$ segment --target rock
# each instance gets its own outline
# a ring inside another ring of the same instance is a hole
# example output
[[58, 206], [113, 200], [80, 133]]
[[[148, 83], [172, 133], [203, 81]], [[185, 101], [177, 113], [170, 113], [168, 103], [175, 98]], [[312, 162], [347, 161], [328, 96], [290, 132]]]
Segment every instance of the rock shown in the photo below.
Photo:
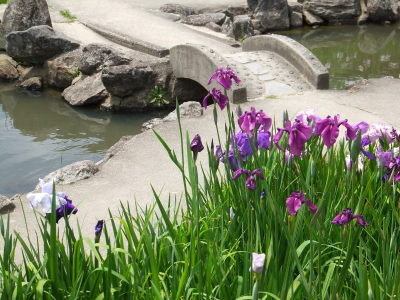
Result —
[[213, 22], [208, 23], [206, 24], [206, 28], [207, 28], [213, 31], [218, 32], [222, 32], [222, 27], [219, 25]]
[[2, 26], [2, 34], [0, 37], [0, 48], [5, 50], [6, 46], [6, 42], [4, 37], [10, 33], [16, 31], [23, 31], [28, 29], [34, 26], [45, 25], [52, 26], [50, 15], [47, 4], [46, 0], [13, 0], [9, 2], [7, 7], [3, 15]]
[[143, 123], [142, 126], [142, 132], [149, 130], [160, 124], [162, 124], [164, 122], [163, 119], [159, 118], [154, 118], [148, 121]]
[[291, 27], [295, 28], [298, 27], [302, 27], [303, 25], [303, 17], [302, 13], [292, 11], [290, 15], [290, 23]]
[[289, 13], [294, 12], [302, 13], [303, 9], [303, 5], [301, 3], [297, 2], [288, 2], [289, 12]]
[[226, 16], [232, 18], [232, 20], [235, 16], [244, 15], [245, 15], [249, 13], [249, 9], [247, 7], [241, 6], [229, 6], [224, 12]]
[[167, 13], [177, 14], [183, 16], [187, 17], [185, 16], [193, 15], [197, 14], [197, 12], [194, 8], [187, 6], [179, 4], [165, 4], [160, 7], [160, 11]]
[[38, 91], [42, 90], [43, 85], [43, 81], [41, 77], [33, 77], [24, 81], [18, 85], [18, 87], [33, 91]]
[[361, 13], [360, 0], [308, 0], [304, 2], [303, 7], [304, 9], [321, 18], [329, 22], [334, 23], [340, 22], [351, 23], [355, 22], [358, 17]]
[[102, 82], [100, 73], [90, 76], [84, 76], [80, 78], [77, 82], [64, 90], [62, 94], [63, 98], [70, 104], [74, 106], [80, 106], [94, 104], [102, 102], [108, 95], [108, 94]]
[[109, 66], [113, 66], [129, 64], [131, 60], [129, 57], [107, 45], [99, 44], [89, 44], [82, 49], [82, 56], [79, 63], [79, 70], [88, 75], [92, 75], [93, 73], [100, 72], [104, 68]]
[[4, 54], [0, 54], [0, 79], [6, 80], [9, 81], [15, 80], [19, 78], [19, 73], [17, 69], [17, 62], [16, 62], [10, 57]]
[[46, 69], [47, 75], [47, 82], [49, 86], [61, 89], [65, 89], [71, 85], [73, 80], [79, 75], [79, 62], [83, 53], [80, 49], [76, 49], [76, 50], [65, 53], [62, 54], [45, 62], [44, 68]]
[[229, 34], [231, 32], [232, 26], [232, 22], [231, 18], [227, 17], [224, 22], [222, 26], [221, 25], [222, 29], [222, 32], [226, 34]]
[[306, 10], [304, 10], [303, 13], [304, 20], [307, 24], [311, 26], [323, 24], [324, 22], [324, 20], [317, 16]]
[[[47, 175], [44, 179], [44, 181], [54, 180], [55, 184], [69, 184], [85, 179], [89, 178], [98, 172], [99, 170], [98, 166], [92, 161], [88, 160], [83, 160], [85, 161], [80, 161], [66, 166]], [[36, 185], [36, 190], [40, 189], [40, 187]]]
[[370, 20], [374, 22], [393, 21], [397, 21], [399, 18], [399, 4], [397, 0], [368, 0], [367, 3], [367, 9], [369, 17]]
[[232, 25], [231, 34], [230, 34], [235, 40], [239, 40], [241, 41], [245, 39], [254, 35], [254, 30], [250, 17], [247, 15], [241, 15], [235, 17]]
[[0, 215], [6, 214], [12, 212], [15, 208], [16, 207], [14, 203], [8, 197], [1, 195], [0, 196]]
[[[154, 73], [150, 67], [141, 66], [125, 65], [119, 66], [113, 66], [103, 69], [101, 77], [103, 83], [106, 88], [112, 95], [120, 97], [126, 97], [132, 95], [135, 91], [143, 88], [150, 85], [148, 84], [154, 81]], [[154, 85], [155, 84], [150, 84], [153, 88]]]
[[249, 9], [252, 11], [254, 11], [256, 8], [258, 4], [259, 0], [247, 0], [247, 4]]
[[61, 33], [56, 32], [50, 27], [45, 25], [28, 28], [29, 30], [13, 32], [6, 36], [7, 44], [7, 54], [9, 55], [17, 61], [28, 64], [42, 64], [48, 59], [56, 55], [75, 49], [79, 47], [79, 43], [73, 40]]
[[[199, 117], [203, 115], [203, 109], [200, 103], [195, 101], [189, 101], [184, 103], [179, 106], [180, 110], [180, 117], [183, 118], [195, 118]], [[169, 114], [167, 114], [169, 115], [162, 120], [166, 121], [173, 121], [177, 120], [176, 110], [175, 110]]]
[[213, 22], [219, 25], [222, 25], [226, 17], [227, 16], [223, 13], [203, 13], [205, 14], [191, 15], [184, 18], [183, 17], [182, 23], [197, 26], [204, 26], [208, 23]]
[[260, 0], [255, 10], [254, 17], [255, 19], [260, 21], [260, 28], [255, 28], [263, 32], [275, 30], [281, 30], [288, 29], [290, 25], [289, 16], [289, 9], [286, 0]]

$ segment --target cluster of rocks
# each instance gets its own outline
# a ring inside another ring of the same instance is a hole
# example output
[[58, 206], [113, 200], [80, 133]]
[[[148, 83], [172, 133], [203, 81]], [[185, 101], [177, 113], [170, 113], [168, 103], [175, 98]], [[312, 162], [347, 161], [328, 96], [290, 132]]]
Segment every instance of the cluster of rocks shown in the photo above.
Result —
[[242, 40], [250, 36], [261, 34], [277, 30], [285, 30], [300, 27], [304, 25], [308, 25], [315, 26], [325, 24], [357, 24], [368, 22], [394, 22], [400, 19], [400, 1], [396, 0], [299, 0], [296, 2], [292, 2], [285, 0], [247, 0], [247, 7], [229, 7], [225, 10], [210, 12], [199, 12], [192, 8], [178, 4], [169, 4], [163, 5], [160, 9], [161, 11], [174, 14], [183, 23], [196, 26], [205, 26], [210, 29], [217, 32], [222, 32], [237, 40]]
[[130, 111], [145, 110], [166, 106], [167, 104], [151, 100], [153, 88], [158, 87], [166, 93], [162, 97], [186, 101], [176, 93], [179, 82], [173, 75], [168, 58], [158, 58], [135, 51], [119, 49], [108, 45], [98, 44], [84, 45], [53, 29], [46, 0], [12, 0], [8, 5], [4, 14], [0, 32], [0, 48], [6, 49], [6, 53], [0, 54], [0, 79], [10, 81], [18, 81], [18, 86], [31, 90], [40, 90], [44, 87], [51, 87], [61, 90], [63, 99], [74, 106], [94, 105], [102, 109], [115, 111], [120, 110]]

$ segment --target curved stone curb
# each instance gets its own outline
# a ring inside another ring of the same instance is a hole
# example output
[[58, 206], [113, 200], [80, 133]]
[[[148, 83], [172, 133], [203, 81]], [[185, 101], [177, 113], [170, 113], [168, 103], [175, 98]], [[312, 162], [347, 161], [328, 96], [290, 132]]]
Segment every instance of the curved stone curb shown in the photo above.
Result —
[[299, 43], [292, 39], [285, 36], [274, 34], [257, 36], [246, 39], [243, 43], [243, 51], [249, 52], [250, 51], [269, 51], [277, 53], [288, 61], [299, 70], [316, 89], [329, 89], [329, 74], [326, 68], [322, 64], [316, 56], [309, 50]]
[[[185, 78], [193, 80], [201, 84], [204, 88], [208, 90], [213, 87], [216, 87], [215, 83], [208, 85], [209, 78], [216, 70], [218, 68], [222, 66], [225, 67], [229, 65], [229, 62], [222, 56], [211, 48], [202, 45], [187, 44], [183, 45], [179, 45], [175, 46], [170, 49], [170, 60], [173, 71], [176, 78]], [[233, 103], [247, 102], [247, 88], [242, 84], [237, 85], [235, 83], [228, 92], [228, 96]]]

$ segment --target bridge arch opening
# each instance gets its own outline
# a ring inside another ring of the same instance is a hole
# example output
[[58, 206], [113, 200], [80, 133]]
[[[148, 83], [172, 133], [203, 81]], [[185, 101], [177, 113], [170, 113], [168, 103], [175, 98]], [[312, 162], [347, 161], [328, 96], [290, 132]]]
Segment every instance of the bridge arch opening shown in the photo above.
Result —
[[206, 89], [199, 83], [194, 80], [187, 78], [175, 78], [172, 88], [172, 101], [178, 99], [178, 102], [181, 103], [191, 101], [202, 102], [204, 98], [208, 93], [208, 90]]

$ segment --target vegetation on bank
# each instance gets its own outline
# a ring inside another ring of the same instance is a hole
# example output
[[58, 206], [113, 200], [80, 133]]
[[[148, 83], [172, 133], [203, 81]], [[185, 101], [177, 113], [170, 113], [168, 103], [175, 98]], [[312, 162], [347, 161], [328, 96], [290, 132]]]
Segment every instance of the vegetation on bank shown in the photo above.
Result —
[[[22, 238], [18, 232], [10, 233], [8, 220], [0, 222], [4, 248], [0, 256], [1, 272], [0, 289], [3, 299], [265, 299], [397, 299], [400, 288], [399, 229], [400, 159], [398, 151], [400, 138], [395, 130], [387, 126], [360, 122], [352, 125], [338, 116], [321, 118], [310, 111], [300, 112], [292, 122], [285, 113], [283, 126], [275, 128], [272, 119], [262, 111], [232, 112], [225, 92], [214, 88], [202, 103], [205, 107], [212, 99], [215, 125], [219, 123], [217, 109], [226, 110], [228, 115], [224, 137], [216, 125], [215, 140], [206, 147], [198, 134], [192, 139], [180, 129], [181, 146], [180, 153], [175, 153], [160, 136], [156, 134], [174, 164], [180, 169], [184, 185], [183, 198], [164, 202], [154, 190], [155, 206], [140, 209], [121, 204], [119, 215], [93, 225], [93, 237], [83, 237], [79, 229], [74, 231], [69, 224], [74, 218], [68, 214], [79, 213], [65, 194], [50, 191], [49, 183], [42, 183], [43, 193], [29, 195], [33, 206], [45, 214], [45, 218], [38, 217], [40, 231], [38, 237]], [[209, 81], [217, 80], [224, 89], [229, 89], [234, 81], [241, 82], [231, 70], [219, 69]], [[203, 166], [197, 158], [200, 152], [208, 155], [208, 166]], [[17, 251], [22, 251], [23, 261], [16, 261]], [[57, 221], [65, 222], [65, 230], [60, 231]], [[339, 138], [339, 130], [344, 130], [345, 138]]]

